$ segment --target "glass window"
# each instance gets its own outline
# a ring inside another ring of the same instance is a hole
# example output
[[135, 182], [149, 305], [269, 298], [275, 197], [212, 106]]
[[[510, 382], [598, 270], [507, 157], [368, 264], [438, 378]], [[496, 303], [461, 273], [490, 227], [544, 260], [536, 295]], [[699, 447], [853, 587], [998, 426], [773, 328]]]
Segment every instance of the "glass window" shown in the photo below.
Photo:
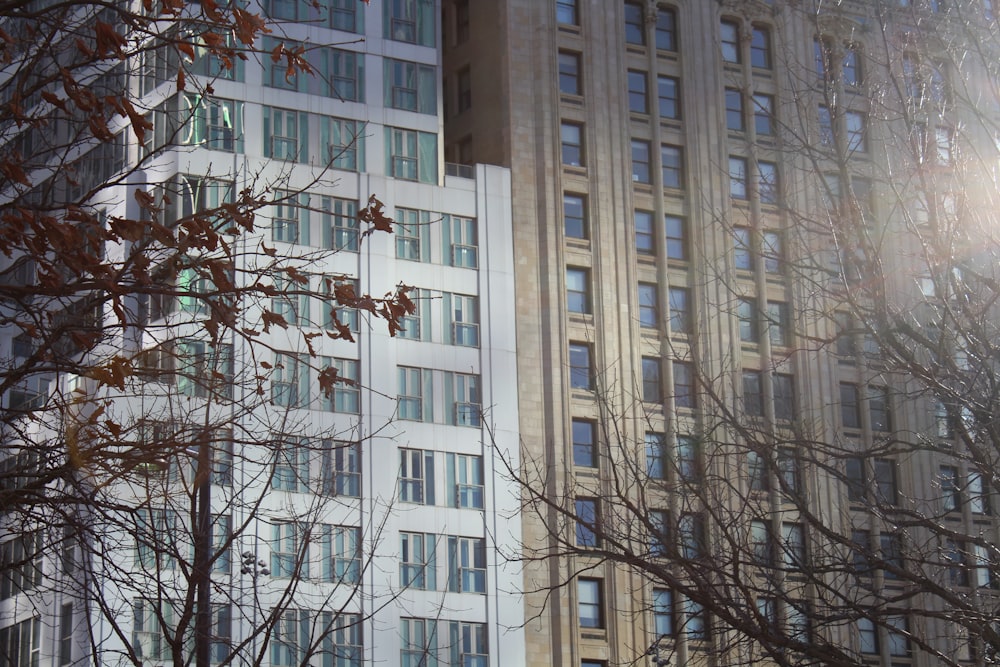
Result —
[[666, 479], [667, 475], [667, 452], [665, 438], [663, 434], [646, 432], [645, 437], [645, 445], [647, 469], [648, 476], [653, 479]]
[[910, 642], [907, 636], [909, 631], [907, 617], [903, 616], [888, 616], [886, 618], [888, 651], [890, 656], [902, 657], [910, 655]]
[[784, 374], [774, 374], [773, 377], [775, 419], [782, 421], [792, 421], [795, 417], [795, 408], [794, 379], [792, 375]]
[[584, 548], [595, 548], [599, 546], [598, 530], [599, 522], [598, 506], [596, 498], [577, 498], [575, 502], [575, 512], [576, 516], [575, 539], [576, 546]]
[[364, 139], [364, 130], [365, 124], [359, 121], [325, 117], [320, 117], [321, 143], [326, 149], [324, 156], [332, 168], [348, 171], [358, 171], [364, 169], [365, 162]]
[[329, 249], [357, 252], [359, 243], [359, 223], [357, 217], [358, 206], [356, 201], [330, 197], [320, 197], [320, 203], [322, 226], [323, 246]]
[[402, 502], [431, 505], [435, 504], [435, 469], [433, 452], [415, 449], [400, 449], [399, 498]]
[[625, 4], [624, 16], [625, 18], [625, 41], [630, 44], [645, 45], [645, 30], [643, 18], [643, 11], [641, 5], [629, 2]]
[[700, 449], [697, 440], [689, 436], [678, 436], [676, 447], [677, 471], [679, 479], [684, 482], [693, 484], [700, 482]]
[[[363, 55], [350, 51], [338, 49], [323, 49], [320, 53], [325, 56], [329, 69], [329, 80], [332, 87], [332, 96], [342, 101], [364, 102]], [[425, 68], [420, 82], [425, 91], [425, 97], [431, 97], [423, 103], [436, 105], [436, 81], [433, 75], [434, 70]], [[425, 83], [430, 83], [430, 90], [426, 89]], [[423, 113], [435, 113], [425, 111]]]
[[360, 528], [347, 526], [325, 525], [321, 524], [319, 540], [320, 544], [322, 569], [322, 576], [324, 580], [333, 582], [356, 583], [360, 580], [361, 549]]
[[738, 328], [741, 342], [758, 343], [757, 311], [756, 304], [756, 299], [739, 299], [737, 305]]
[[576, 53], [560, 51], [558, 55], [559, 81], [560, 92], [571, 95], [582, 95], [581, 77], [580, 55]]
[[787, 493], [794, 493], [800, 491], [799, 459], [796, 450], [791, 447], [779, 447], [776, 461], [778, 476], [783, 491]]
[[898, 500], [896, 461], [891, 459], [878, 459], [874, 460], [875, 485], [876, 497], [879, 502], [895, 505]]
[[265, 156], [279, 160], [307, 162], [308, 158], [307, 135], [308, 115], [300, 112], [269, 107], [264, 107], [264, 127]]
[[753, 114], [755, 131], [758, 136], [770, 136], [774, 134], [774, 96], [767, 94], [756, 93], [752, 96], [753, 104]]
[[678, 146], [666, 145], [661, 145], [662, 172], [663, 186], [670, 188], [683, 188], [683, 157], [682, 148]]
[[424, 369], [399, 366], [398, 371], [398, 382], [397, 415], [401, 420], [420, 421], [430, 421], [432, 415], [430, 409], [431, 403], [429, 400], [425, 408], [424, 393], [425, 387], [430, 390], [431, 374]]
[[323, 440], [322, 478], [322, 489], [324, 494], [337, 496], [356, 497], [360, 496], [361, 468], [360, 443], [331, 440]]
[[565, 235], [570, 238], [584, 239], [587, 238], [587, 222], [585, 200], [584, 196], [566, 193], [563, 198], [563, 207]]
[[278, 578], [288, 578], [295, 574], [304, 578], [307, 574], [301, 570], [308, 564], [301, 551], [304, 546], [301, 540], [302, 532], [302, 527], [293, 522], [276, 522], [272, 526], [271, 565], [271, 576]]
[[781, 527], [782, 535], [782, 544], [783, 562], [786, 568], [790, 570], [800, 570], [805, 566], [806, 560], [806, 549], [804, 528], [800, 523], [782, 523]]
[[780, 232], [769, 231], [765, 231], [762, 238], [762, 250], [764, 262], [764, 269], [766, 273], [773, 274], [780, 274], [782, 271], [782, 267], [784, 255], [783, 246], [783, 240]]
[[745, 124], [743, 110], [743, 97], [740, 90], [728, 88], [725, 91], [726, 117], [727, 129], [742, 132], [745, 128]]
[[749, 271], [754, 269], [754, 256], [752, 250], [751, 237], [751, 233], [749, 229], [744, 227], [737, 227], [733, 229], [734, 247], [734, 265], [737, 270]]
[[773, 346], [788, 346], [791, 339], [791, 323], [788, 303], [776, 301], [768, 301], [766, 310], [768, 339]]
[[759, 452], [753, 451], [749, 451], [747, 455], [747, 465], [749, 481], [749, 487], [751, 491], [767, 491], [770, 487], [770, 476], [766, 459]]
[[771, 53], [770, 34], [767, 28], [757, 26], [753, 26], [752, 30], [750, 51], [751, 53], [751, 65], [756, 68], [770, 69], [771, 65]]
[[657, 12], [655, 31], [656, 48], [660, 50], [673, 51], [677, 51], [676, 15], [673, 10], [660, 7]]
[[486, 557], [485, 540], [481, 538], [474, 538], [451, 536], [448, 539], [449, 558], [448, 569], [448, 590], [453, 592], [482, 594], [486, 592]]
[[462, 508], [483, 509], [484, 505], [484, 474], [482, 457], [474, 455], [449, 455], [448, 461], [449, 471], [449, 477], [455, 476], [454, 482], [455, 486], [453, 497], [454, 506]]
[[976, 515], [985, 515], [990, 513], [989, 491], [984, 482], [984, 478], [982, 474], [978, 472], [969, 472], [968, 477], [967, 488], [968, 492], [970, 512]]
[[758, 193], [762, 204], [777, 204], [779, 195], [779, 185], [777, 164], [770, 162], [760, 161], [757, 163], [758, 169]]
[[862, 72], [859, 54], [858, 47], [854, 45], [846, 45], [844, 48], [842, 64], [842, 79], [845, 86], [854, 87], [860, 86], [862, 82]]
[[672, 260], [685, 261], [688, 259], [688, 247], [686, 229], [686, 223], [683, 217], [667, 214], [664, 217], [665, 222], [666, 240], [666, 250], [667, 258]]
[[668, 637], [673, 635], [673, 612], [672, 595], [671, 591], [661, 588], [654, 588], [652, 592], [652, 605], [654, 622], [653, 625], [654, 632], [657, 637]]
[[730, 196], [735, 199], [745, 200], [748, 199], [747, 184], [747, 161], [745, 158], [729, 156], [729, 163]]
[[604, 628], [602, 583], [600, 579], [580, 578], [578, 582], [578, 605], [579, 623], [582, 628]]
[[661, 386], [660, 359], [653, 357], [643, 357], [641, 361], [642, 383], [642, 397], [644, 402], [659, 403], [662, 399]]
[[676, 287], [671, 287], [668, 292], [669, 300], [670, 328], [673, 333], [677, 334], [686, 335], [692, 333], [692, 316], [690, 306], [690, 291], [688, 288]]
[[437, 134], [422, 132], [386, 126], [386, 145], [387, 169], [391, 176], [401, 179], [437, 183]]
[[323, 397], [326, 402], [325, 409], [335, 412], [342, 413], [358, 414], [360, 411], [359, 364], [358, 360], [326, 357], [320, 357], [325, 367], [335, 369], [337, 380], [331, 391]]
[[703, 641], [709, 639], [709, 627], [707, 621], [706, 613], [702, 605], [689, 599], [684, 599], [682, 609], [685, 619], [683, 629], [689, 640], [696, 641]]
[[629, 70], [627, 74], [629, 111], [642, 114], [648, 113], [647, 73], [642, 71]]
[[582, 467], [597, 468], [597, 458], [595, 436], [595, 422], [579, 419], [573, 419], [571, 427], [572, 433], [573, 457], [574, 465]]
[[472, 347], [479, 347], [479, 319], [478, 298], [474, 296], [445, 293], [443, 299], [451, 298], [450, 316], [451, 344]]
[[437, 92], [436, 71], [434, 67], [413, 62], [384, 58], [384, 102], [387, 107], [429, 114], [437, 114]]
[[742, 376], [743, 402], [745, 411], [749, 416], [760, 417], [764, 415], [763, 402], [763, 396], [761, 382], [761, 376], [759, 371], [743, 371]]
[[770, 531], [768, 524], [762, 520], [752, 520], [750, 523], [750, 546], [751, 556], [754, 563], [765, 567], [769, 567], [773, 565], [772, 558], [772, 543]]
[[674, 404], [676, 408], [692, 408], [696, 407], [696, 399], [694, 373], [692, 364], [688, 362], [674, 360], [672, 364], [673, 378]]
[[640, 283], [638, 287], [639, 313], [639, 323], [641, 327], [652, 328], [657, 328], [659, 324], [658, 305], [658, 292], [657, 285], [648, 283]]
[[570, 386], [575, 389], [593, 389], [593, 384], [591, 362], [591, 348], [588, 344], [571, 342], [569, 345], [570, 379]]
[[436, 586], [436, 550], [437, 538], [434, 534], [400, 532], [400, 580], [403, 587], [425, 590], [434, 590]]
[[733, 63], [740, 63], [741, 59], [739, 33], [739, 26], [736, 22], [725, 20], [720, 23], [721, 42], [722, 58], [724, 62]]
[[653, 213], [646, 211], [640, 211], [638, 210], [634, 212], [636, 250], [641, 255], [654, 255], [656, 250], [655, 248], [653, 224]]
[[459, 373], [446, 373], [446, 385], [450, 387], [452, 382], [455, 400], [454, 407], [454, 417], [448, 420], [453, 425], [473, 427], [479, 427], [481, 423], [481, 407], [480, 379], [479, 375]]
[[633, 181], [646, 184], [651, 183], [650, 164], [651, 160], [650, 143], [644, 140], [639, 140], [633, 139], [631, 143], [632, 167], [632, 177]]
[[703, 517], [698, 514], [688, 513], [681, 515], [678, 521], [678, 546], [679, 554], [682, 558], [690, 560], [701, 558], [705, 553], [705, 538]]
[[891, 415], [888, 390], [884, 387], [869, 386], [867, 390], [871, 427], [873, 431], [887, 431], [891, 430]]
[[861, 424], [860, 397], [860, 393], [857, 385], [850, 383], [840, 383], [840, 400], [842, 427], [850, 429], [861, 429]]
[[879, 654], [879, 644], [877, 628], [871, 619], [863, 617], [857, 619], [857, 627], [860, 652], [866, 654]]
[[589, 280], [589, 271], [583, 268], [567, 267], [566, 272], [567, 310], [572, 313], [590, 313]]
[[583, 143], [582, 126], [578, 124], [563, 122], [561, 125], [561, 142], [562, 164], [571, 166], [580, 166], [584, 165], [584, 152]]
[[577, 0], [556, 0], [556, 19], [558, 23], [568, 25], [578, 25], [578, 15]]
[[387, 39], [417, 44], [432, 47], [436, 45], [436, 15], [434, 4], [420, 0], [389, 0], [384, 3], [383, 14], [384, 25], [383, 30], [383, 36]]
[[845, 122], [847, 137], [848, 150], [852, 152], [867, 152], [867, 140], [866, 119], [865, 115], [859, 112], [847, 111], [845, 114]]
[[678, 79], [674, 77], [660, 75], [657, 79], [658, 107], [660, 117], [677, 120], [681, 118], [680, 93], [680, 84]]

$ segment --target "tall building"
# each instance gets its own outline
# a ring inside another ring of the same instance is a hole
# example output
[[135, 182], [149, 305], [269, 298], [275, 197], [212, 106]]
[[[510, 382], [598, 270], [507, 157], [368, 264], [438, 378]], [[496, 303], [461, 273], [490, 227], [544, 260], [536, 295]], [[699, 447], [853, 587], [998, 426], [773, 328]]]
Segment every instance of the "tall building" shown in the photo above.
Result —
[[[170, 230], [180, 217], [237, 201], [245, 189], [274, 201], [258, 210], [254, 230], [222, 244], [235, 259], [216, 274], [182, 254], [147, 254], [159, 287], [152, 297], [138, 291], [120, 306], [134, 324], [111, 332], [92, 354], [101, 361], [120, 354], [138, 371], [117, 390], [95, 376], [35, 373], [7, 395], [6, 408], [23, 410], [35, 424], [34, 448], [50, 441], [56, 453], [40, 466], [78, 465], [72, 479], [108, 502], [54, 513], [36, 526], [6, 524], [0, 604], [0, 666], [174, 663], [170, 633], [185, 613], [205, 611], [196, 594], [204, 501], [210, 502], [211, 663], [286, 665], [513, 665], [524, 656], [519, 571], [503, 558], [519, 547], [518, 499], [505, 482], [499, 452], [517, 461], [518, 437], [510, 171], [499, 166], [453, 166], [444, 161], [439, 4], [428, 0], [365, 4], [352, 0], [319, 4], [273, 1], [256, 8], [270, 18], [262, 53], [228, 67], [192, 49], [186, 88], [178, 93], [177, 50], [163, 45], [108, 71], [96, 82], [110, 91], [127, 89], [152, 122], [141, 145], [123, 118], [111, 124], [118, 137], [82, 159], [66, 199], [96, 187], [87, 204], [106, 219], [150, 217]], [[346, 284], [374, 297], [394, 293], [398, 284], [411, 285], [415, 311], [404, 316], [398, 335], [362, 307], [331, 312], [329, 294]], [[225, 276], [255, 297], [239, 301], [238, 319], [215, 342], [201, 322], [224, 306], [208, 297]], [[98, 403], [117, 434], [113, 459], [73, 460], [71, 445], [90, 456], [81, 429]], [[12, 429], [5, 432], [5, 490], [31, 483], [39, 459], [18, 454]], [[383, 202], [395, 232], [365, 236], [357, 218], [372, 194]], [[24, 365], [41, 343], [8, 328], [2, 346], [4, 358]], [[4, 259], [4, 285], [35, 286], [33, 271], [14, 271], [18, 256]], [[72, 19], [83, 34], [107, 15], [81, 4]], [[291, 71], [275, 52], [302, 53], [314, 74]], [[163, 460], [142, 452], [187, 439], [192, 443]], [[134, 258], [125, 242], [97, 255]], [[341, 381], [326, 394], [320, 386], [332, 367]], [[342, 326], [357, 341], [326, 335]], [[136, 188], [156, 199], [145, 211]], [[211, 479], [196, 472], [211, 455]], [[46, 411], [67, 395], [66, 412]], [[189, 250], [194, 258], [214, 251], [206, 247]], [[141, 42], [116, 19], [114, 28]], [[274, 287], [261, 293], [257, 279]]]
[[[630, 664], [750, 664], [795, 655], [830, 664], [931, 665], [989, 660], [996, 522], [988, 516], [995, 442], [973, 427], [975, 405], [994, 405], [975, 391], [968, 360], [992, 358], [994, 348], [961, 332], [996, 332], [996, 312], [980, 301], [995, 266], [993, 151], [995, 21], [991, 2], [892, 0], [833, 3], [781, 1], [445, 0], [445, 153], [458, 161], [501, 163], [512, 173], [520, 425], [526, 460], [522, 481], [528, 664], [591, 667]], [[941, 319], [956, 306], [973, 293], [979, 314]]]

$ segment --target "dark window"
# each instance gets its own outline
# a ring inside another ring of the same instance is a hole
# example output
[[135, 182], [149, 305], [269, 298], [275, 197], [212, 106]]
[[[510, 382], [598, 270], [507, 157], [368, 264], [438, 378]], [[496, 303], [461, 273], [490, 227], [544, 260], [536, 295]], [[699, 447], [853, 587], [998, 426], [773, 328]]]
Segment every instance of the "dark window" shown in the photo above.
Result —
[[591, 348], [587, 343], [571, 343], [569, 345], [570, 377], [570, 386], [575, 389], [592, 389], [593, 385], [591, 363]]
[[770, 69], [771, 65], [771, 52], [770, 33], [766, 28], [755, 26], [752, 28], [751, 43], [751, 65], [756, 68]]
[[565, 234], [568, 238], [586, 239], [588, 234], [585, 199], [582, 195], [568, 194], [564, 194], [563, 203], [564, 224]]
[[799, 460], [796, 450], [790, 447], [782, 447], [778, 449], [777, 462], [777, 468], [778, 476], [782, 489], [786, 493], [797, 493], [800, 489]]
[[755, 264], [751, 243], [751, 233], [749, 229], [742, 227], [738, 227], [733, 229], [734, 249], [734, 262], [736, 270], [743, 270], [748, 271], [753, 269]]
[[891, 459], [875, 459], [874, 464], [876, 497], [879, 502], [895, 505], [898, 501], [896, 461]]
[[744, 131], [745, 125], [743, 110], [743, 97], [740, 90], [728, 88], [725, 91], [726, 119], [727, 129], [735, 131]]
[[647, 473], [650, 478], [657, 479], [666, 479], [667, 465], [667, 451], [665, 438], [663, 434], [657, 433], [645, 433], [645, 443], [647, 467]]
[[692, 329], [692, 320], [690, 306], [690, 290], [686, 288], [676, 287], [671, 287], [668, 292], [669, 300], [670, 326], [671, 331], [676, 334], [686, 335], [691, 333]]
[[584, 548], [595, 548], [599, 545], [598, 530], [599, 523], [598, 502], [595, 498], [577, 498], [575, 502], [576, 525], [575, 532], [576, 546]]
[[887, 431], [891, 430], [891, 415], [888, 391], [885, 387], [868, 387], [868, 393], [869, 411], [871, 423], [871, 427], [873, 431]]
[[705, 544], [704, 518], [699, 514], [688, 513], [681, 515], [678, 521], [677, 537], [679, 554], [682, 558], [691, 560], [700, 558], [706, 553]]
[[763, 396], [761, 382], [761, 375], [759, 371], [744, 371], [742, 374], [742, 384], [744, 409], [747, 415], [758, 417], [763, 416], [764, 412], [763, 405]]
[[739, 32], [739, 26], [736, 22], [723, 20], [720, 25], [722, 58], [724, 62], [733, 63], [741, 63]]
[[851, 534], [852, 560], [853, 569], [856, 576], [871, 576], [870, 552], [871, 546], [871, 532], [868, 530], [858, 529], [854, 529]]
[[776, 301], [769, 301], [767, 304], [766, 321], [768, 337], [770, 342], [773, 346], [788, 346], [791, 338], [791, 328], [789, 308], [787, 303]]
[[681, 147], [669, 145], [661, 145], [662, 170], [663, 186], [670, 188], [683, 188], [683, 153]]
[[779, 196], [779, 179], [777, 165], [771, 162], [760, 161], [757, 163], [758, 173], [758, 192], [761, 203], [766, 204], [777, 204]]
[[865, 461], [858, 457], [848, 457], [845, 462], [845, 475], [849, 501], [854, 502], [863, 502], [865, 498], [866, 480]]
[[689, 362], [677, 361], [672, 361], [674, 402], [676, 408], [692, 408], [696, 407], [696, 397], [693, 372], [693, 367]]
[[665, 222], [666, 238], [666, 253], [668, 259], [684, 261], [688, 259], [688, 249], [686, 230], [686, 225], [683, 217], [667, 214], [664, 218]]
[[859, 389], [857, 385], [849, 383], [840, 383], [840, 403], [842, 424], [844, 428], [855, 429], [861, 429], [861, 418]]
[[845, 46], [842, 64], [842, 79], [845, 86], [855, 87], [861, 85], [862, 81], [862, 70], [857, 46], [851, 45]]
[[694, 438], [687, 436], [678, 436], [676, 448], [677, 469], [678, 477], [681, 481], [692, 484], [700, 482], [700, 455], [698, 443]]
[[751, 491], [767, 491], [770, 487], [770, 477], [766, 459], [760, 453], [753, 451], [749, 451], [747, 458], [747, 466], [749, 481], [749, 487]]
[[652, 328], [657, 328], [659, 324], [658, 305], [658, 292], [657, 285], [648, 283], [640, 283], [638, 287], [639, 311], [639, 322], [641, 327]]
[[642, 255], [651, 255], [655, 254], [655, 246], [653, 224], [653, 213], [646, 211], [635, 211], [634, 215], [635, 229], [635, 239], [637, 252]]
[[578, 25], [578, 17], [577, 0], [556, 0], [556, 14], [557, 22], [561, 24], [572, 25]]
[[597, 458], [595, 446], [595, 423], [586, 420], [572, 419], [572, 434], [573, 456], [574, 465], [582, 467], [597, 467]]
[[677, 47], [676, 22], [676, 16], [673, 10], [660, 8], [657, 13], [657, 17], [655, 29], [656, 48], [659, 50], [676, 51]]
[[650, 144], [648, 141], [632, 139], [631, 143], [632, 165], [632, 178], [635, 182], [647, 184], [651, 182], [650, 169], [651, 156], [650, 151]]
[[566, 52], [560, 51], [558, 55], [559, 81], [560, 92], [572, 95], [582, 95], [580, 60], [580, 55], [576, 53]]
[[562, 164], [572, 166], [584, 166], [583, 127], [578, 124], [564, 122], [561, 125], [561, 144]]
[[630, 44], [645, 45], [645, 31], [643, 19], [643, 11], [641, 5], [634, 3], [626, 3], [624, 8], [625, 20], [625, 36], [626, 42]]
[[790, 421], [794, 419], [795, 413], [794, 376], [786, 374], [775, 374], [773, 378], [775, 420]]
[[881, 533], [879, 541], [882, 562], [884, 571], [883, 576], [888, 579], [898, 579], [900, 575], [899, 571], [904, 568], [903, 547], [901, 535], [897, 533]]
[[941, 492], [942, 509], [947, 512], [958, 511], [961, 506], [961, 497], [959, 479], [959, 470], [954, 466], [940, 466], [939, 471], [939, 481]]
[[677, 78], [666, 76], [659, 76], [657, 80], [658, 108], [660, 117], [677, 120], [681, 118], [680, 97], [680, 85]]
[[646, 72], [640, 71], [629, 70], [627, 76], [629, 109], [631, 112], [644, 114], [648, 113], [648, 109], [647, 76]]
[[756, 299], [739, 299], [737, 306], [738, 325], [740, 341], [750, 343], [758, 343], [758, 332], [757, 307]]
[[774, 134], [774, 96], [766, 94], [756, 94], [752, 95], [754, 124], [755, 131], [758, 136], [769, 136]]
[[642, 381], [642, 391], [643, 401], [657, 403], [662, 400], [661, 385], [660, 362], [659, 358], [649, 357], [643, 357], [641, 361]]

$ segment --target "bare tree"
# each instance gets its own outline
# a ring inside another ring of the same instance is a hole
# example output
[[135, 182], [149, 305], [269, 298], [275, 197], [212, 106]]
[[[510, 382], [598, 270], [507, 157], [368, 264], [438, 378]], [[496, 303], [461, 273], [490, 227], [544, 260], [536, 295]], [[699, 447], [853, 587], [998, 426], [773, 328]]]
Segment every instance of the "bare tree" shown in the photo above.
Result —
[[[684, 664], [700, 655], [723, 664], [833, 665], [993, 663], [996, 659], [1000, 554], [997, 550], [998, 350], [997, 89], [997, 25], [987, 2], [783, 3], [780, 12], [749, 3], [723, 3], [723, 78], [732, 134], [729, 165], [720, 165], [732, 195], [692, 250], [689, 286], [695, 311], [651, 293], [631, 315], [642, 346], [620, 365], [594, 371], [574, 362], [571, 342], [569, 387], [595, 393], [592, 415], [573, 420], [563, 455], [554, 449], [511, 472], [523, 489], [524, 506], [548, 537], [512, 556], [545, 563], [530, 599], [546, 605], [573, 604], [581, 634], [604, 625], [604, 615], [627, 616], [622, 663]], [[748, 91], [742, 74], [752, 66], [775, 74]], [[620, 573], [617, 597], [601, 594], [612, 573]]]

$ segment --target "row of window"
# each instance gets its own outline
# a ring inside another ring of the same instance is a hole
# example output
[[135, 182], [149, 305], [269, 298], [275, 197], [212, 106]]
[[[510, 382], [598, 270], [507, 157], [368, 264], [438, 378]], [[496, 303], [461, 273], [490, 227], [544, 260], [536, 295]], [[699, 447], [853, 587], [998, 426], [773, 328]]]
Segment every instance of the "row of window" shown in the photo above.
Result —
[[[365, 7], [356, 0], [333, 0], [318, 6], [306, 0], [265, 0], [262, 4], [265, 14], [270, 18], [282, 21], [301, 22], [359, 34], [364, 34]], [[393, 0], [382, 5], [383, 25], [383, 38], [391, 40], [432, 47], [436, 46], [436, 16], [433, 2], [426, 0]]]
[[[487, 590], [486, 555], [486, 541], [481, 538], [439, 535], [426, 533], [400, 532], [400, 582], [402, 586], [422, 590], [439, 590], [438, 573], [438, 560], [447, 560], [446, 579], [443, 590], [451, 592], [485, 594]], [[447, 552], [444, 558], [438, 558], [441, 551]]]
[[399, 449], [399, 462], [398, 497], [401, 502], [424, 505], [443, 504], [450, 507], [476, 509], [483, 509], [485, 495], [483, 461], [481, 456], [437, 452], [429, 450]]
[[358, 414], [360, 410], [359, 362], [357, 360], [326, 357], [320, 357], [318, 367], [322, 369], [332, 369], [336, 371], [337, 380], [329, 391], [322, 391], [317, 397], [312, 394], [313, 385], [312, 378], [314, 372], [323, 373], [314, 369], [308, 354], [290, 353], [275, 353], [271, 384], [271, 399], [274, 405], [291, 408], [304, 408], [351, 414]]
[[401, 420], [442, 423], [460, 426], [479, 427], [481, 423], [482, 401], [480, 375], [402, 366], [397, 368], [398, 380], [397, 415]]

